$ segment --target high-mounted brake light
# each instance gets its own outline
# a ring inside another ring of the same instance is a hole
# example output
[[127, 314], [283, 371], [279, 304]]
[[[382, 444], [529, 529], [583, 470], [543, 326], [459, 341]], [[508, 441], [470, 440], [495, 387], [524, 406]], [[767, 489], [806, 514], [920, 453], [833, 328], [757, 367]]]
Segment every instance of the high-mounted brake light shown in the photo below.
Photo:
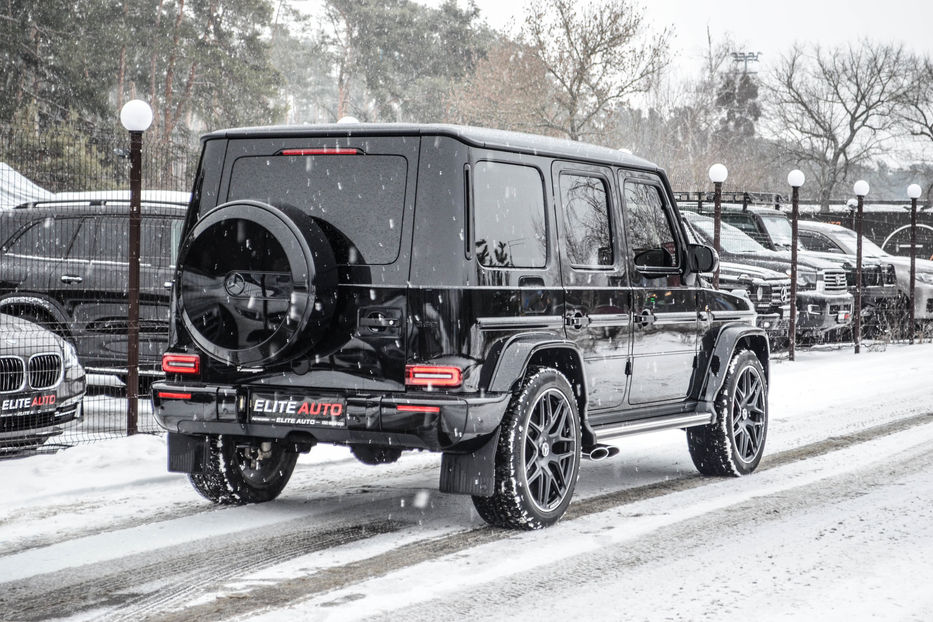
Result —
[[167, 373], [190, 374], [198, 374], [200, 370], [200, 359], [199, 355], [165, 353], [162, 359], [162, 370]]
[[462, 381], [462, 371], [459, 367], [451, 366], [421, 365], [406, 365], [405, 385], [412, 386], [456, 387], [461, 385]]
[[288, 156], [300, 156], [323, 155], [357, 155], [361, 153], [358, 149], [344, 148], [310, 148], [308, 149], [286, 149], [280, 152], [281, 155]]

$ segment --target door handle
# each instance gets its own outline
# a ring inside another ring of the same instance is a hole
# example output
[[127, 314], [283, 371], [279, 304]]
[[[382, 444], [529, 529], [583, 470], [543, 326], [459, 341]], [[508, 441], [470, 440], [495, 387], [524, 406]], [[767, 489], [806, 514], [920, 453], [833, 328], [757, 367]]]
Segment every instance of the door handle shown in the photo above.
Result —
[[61, 282], [70, 284], [79, 283], [83, 282], [83, 278], [81, 276], [65, 274], [60, 277]]
[[575, 329], [580, 329], [590, 324], [591, 318], [580, 310], [568, 311], [565, 316], [565, 325]]
[[637, 316], [637, 323], [643, 328], [647, 328], [653, 326], [656, 320], [656, 317], [652, 309], [648, 308], [644, 308]]

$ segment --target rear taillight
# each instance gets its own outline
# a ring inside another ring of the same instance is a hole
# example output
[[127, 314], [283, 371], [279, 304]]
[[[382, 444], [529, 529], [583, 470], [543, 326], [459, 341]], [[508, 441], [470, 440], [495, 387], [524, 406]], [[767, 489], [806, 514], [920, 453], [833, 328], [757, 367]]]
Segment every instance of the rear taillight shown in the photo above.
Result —
[[423, 365], [406, 365], [405, 384], [409, 386], [444, 387], [456, 387], [461, 385], [462, 381], [462, 371], [459, 367], [451, 366]]
[[188, 374], [198, 374], [200, 370], [200, 359], [199, 355], [165, 353], [162, 359], [162, 370], [167, 373]]
[[167, 392], [159, 391], [156, 396], [161, 399], [170, 399], [191, 400], [191, 393]]
[[279, 155], [290, 156], [302, 156], [325, 155], [357, 155], [360, 153], [358, 149], [340, 148], [311, 148], [309, 149], [286, 149], [281, 151]]

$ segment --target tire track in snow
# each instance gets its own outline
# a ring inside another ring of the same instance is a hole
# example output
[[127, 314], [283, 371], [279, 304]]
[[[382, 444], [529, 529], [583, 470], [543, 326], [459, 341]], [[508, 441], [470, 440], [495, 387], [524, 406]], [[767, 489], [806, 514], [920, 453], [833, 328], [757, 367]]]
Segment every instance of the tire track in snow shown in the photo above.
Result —
[[[478, 546], [516, 536], [515, 532], [496, 529], [486, 526], [430, 540], [415, 542], [369, 558], [270, 585], [255, 587], [234, 597], [221, 597], [208, 604], [191, 607], [154, 618], [164, 622], [186, 622], [190, 620], [219, 620], [261, 610], [285, 606], [297, 600], [340, 589], [411, 566]], [[912, 428], [933, 422], [933, 413], [927, 413], [872, 427], [850, 434], [833, 437], [766, 457], [757, 471], [766, 471], [805, 459], [814, 458]], [[706, 477], [698, 474], [586, 498], [573, 502], [561, 522], [565, 522], [621, 506], [695, 488], [726, 479]]]
[[73, 616], [82, 612], [93, 619], [96, 614], [109, 620], [128, 619], [139, 620], [187, 601], [205, 587], [217, 584], [243, 573], [244, 569], [259, 570], [299, 556], [400, 530], [405, 524], [397, 521], [387, 520], [322, 529], [289, 530], [284, 535], [277, 530], [262, 537], [253, 532], [222, 536], [197, 543], [180, 545], [158, 552], [158, 561], [152, 561], [154, 553], [149, 552], [89, 567], [72, 568], [4, 584], [0, 596], [0, 620], [29, 622]]

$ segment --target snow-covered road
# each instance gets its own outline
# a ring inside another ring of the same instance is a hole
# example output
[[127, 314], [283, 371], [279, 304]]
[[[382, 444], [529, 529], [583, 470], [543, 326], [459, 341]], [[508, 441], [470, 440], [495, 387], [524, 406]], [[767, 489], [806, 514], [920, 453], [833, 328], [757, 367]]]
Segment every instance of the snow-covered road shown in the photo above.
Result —
[[618, 442], [622, 455], [606, 462], [584, 464], [572, 509], [559, 525], [543, 532], [515, 533], [485, 528], [468, 499], [436, 493], [438, 456], [414, 453], [384, 467], [361, 466], [344, 448], [318, 447], [302, 459], [280, 500], [259, 507], [215, 508], [196, 495], [183, 476], [165, 473], [164, 440], [149, 435], [111, 441], [0, 463], [0, 620], [91, 619], [390, 619], [528, 619], [533, 617], [594, 615], [610, 619], [808, 618], [835, 619], [933, 619], [933, 471], [933, 345], [914, 345], [853, 356], [850, 351], [802, 353], [797, 362], [773, 365], [770, 429], [766, 457], [758, 473], [742, 479], [713, 479], [696, 476], [680, 431], [633, 437]]

